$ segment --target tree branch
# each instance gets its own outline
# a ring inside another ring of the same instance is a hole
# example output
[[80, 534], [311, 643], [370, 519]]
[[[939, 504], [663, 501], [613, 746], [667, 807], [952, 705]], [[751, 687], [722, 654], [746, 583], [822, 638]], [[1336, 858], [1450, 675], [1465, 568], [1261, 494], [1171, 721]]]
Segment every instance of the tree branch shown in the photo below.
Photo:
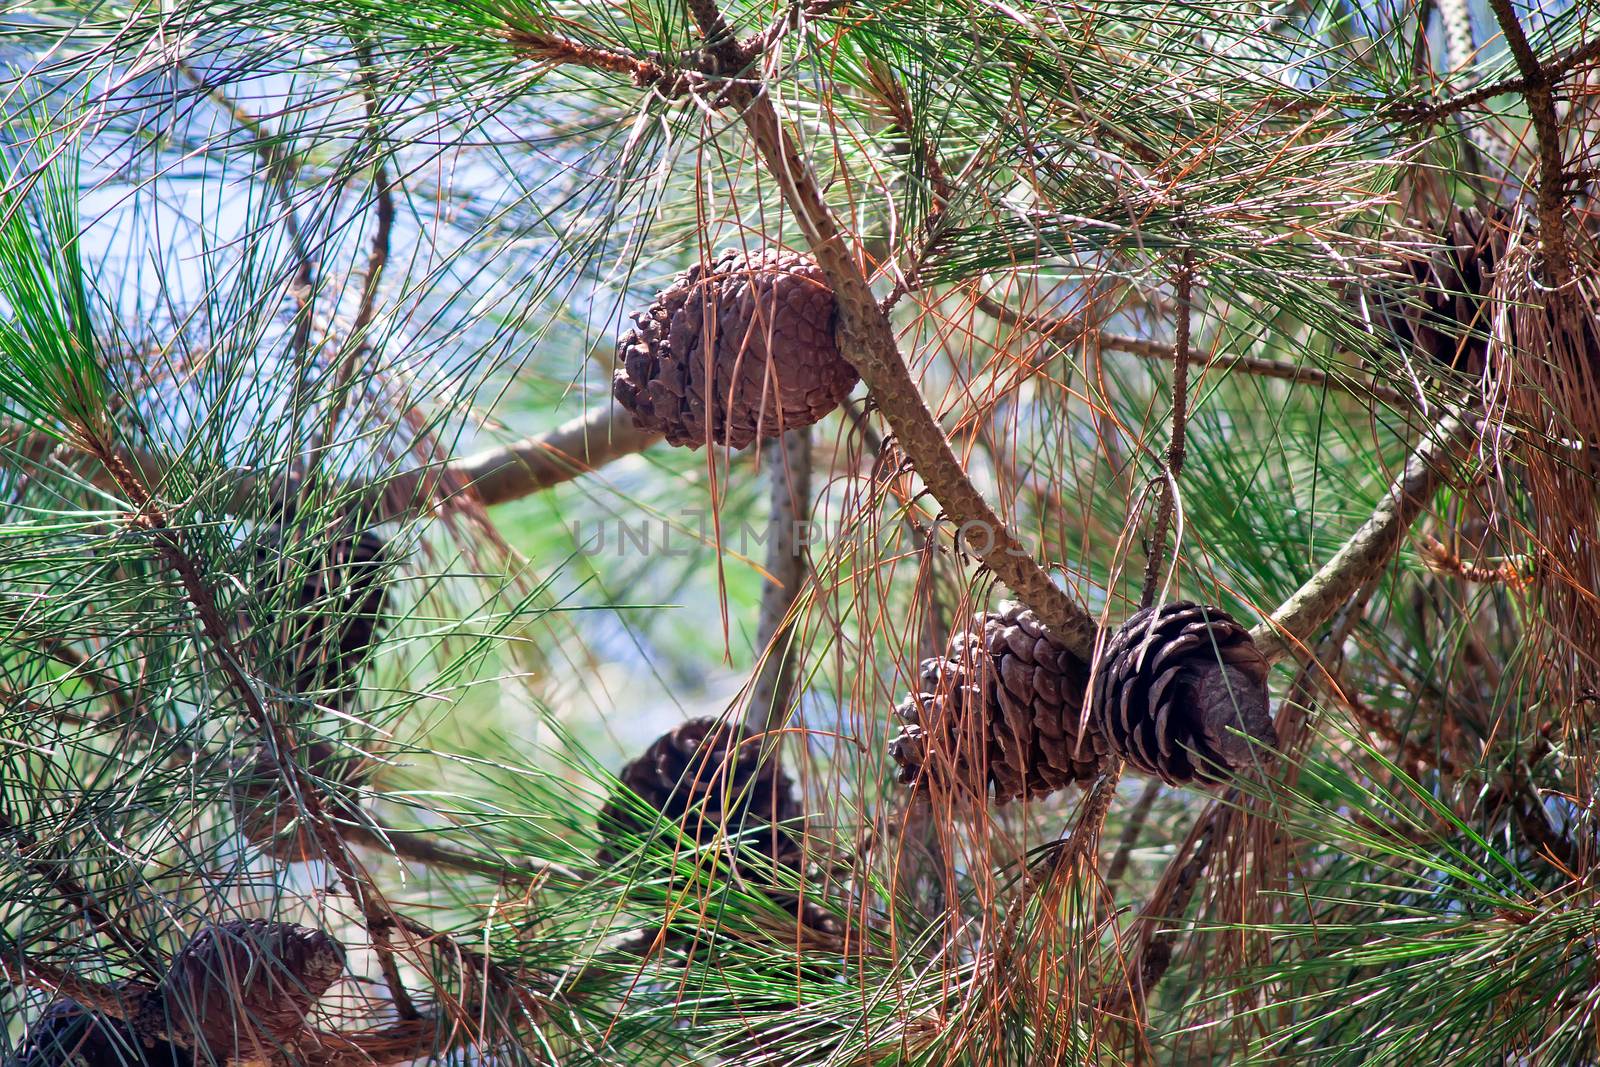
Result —
[[[10, 946], [0, 953], [0, 976], [10, 985], [53, 992], [88, 1008], [118, 1019], [131, 1019], [142, 1005], [149, 991], [146, 987], [135, 984], [108, 984], [82, 979], [63, 968], [29, 957]], [[144, 1035], [153, 1038], [168, 1038], [164, 1034]]]
[[152, 961], [147, 945], [143, 944], [112, 917], [98, 897], [74, 872], [69, 858], [57, 855], [41, 848], [40, 842], [29, 832], [15, 822], [4, 810], [0, 810], [0, 834], [9, 835], [15, 840], [20, 863], [48, 882], [89, 921], [84, 924], [91, 933], [101, 933], [114, 943], [148, 976], [153, 977]]
[[1524, 81], [1522, 92], [1528, 106], [1539, 149], [1539, 178], [1536, 191], [1536, 206], [1548, 280], [1555, 287], [1563, 286], [1571, 277], [1572, 255], [1565, 228], [1566, 200], [1561, 133], [1556, 114], [1551, 79], [1532, 48], [1520, 24], [1510, 0], [1488, 0]]
[[1403, 542], [1409, 527], [1430, 503], [1452, 453], [1464, 442], [1470, 423], [1457, 413], [1430, 427], [1381, 502], [1338, 552], [1310, 579], [1251, 633], [1269, 662], [1297, 653], [1359, 588], [1376, 578], [1386, 567]]
[[1164, 788], [1164, 783], [1158, 779], [1153, 779], [1148, 782], [1126, 818], [1114, 853], [1105, 873], [1105, 883], [1109, 889], [1114, 888], [1123, 877], [1155, 802]]
[[1141, 607], [1149, 607], [1154, 603], [1166, 557], [1166, 542], [1178, 502], [1177, 480], [1185, 458], [1185, 432], [1186, 428], [1193, 287], [1193, 249], [1184, 248], [1175, 283], [1175, 293], [1177, 302], [1175, 340], [1172, 351], [1174, 365], [1171, 433], [1163, 467], [1163, 487], [1155, 527], [1151, 537], [1141, 597]]
[[[1397, 390], [1374, 383], [1356, 383], [1314, 368], [1283, 361], [1237, 355], [1212, 355], [1190, 352], [1186, 357], [1187, 363], [1221, 371], [1277, 379], [1314, 387], [1336, 389], [1361, 399], [1374, 399], [1399, 406], [1414, 406], [1414, 400]], [[1067, 333], [1058, 343], [1068, 346], [1086, 338], [1092, 331], [1071, 319], [1031, 316], [1007, 307], [986, 294], [978, 293], [974, 305], [997, 321], [1037, 333], [1052, 340], [1059, 333]], [[1095, 343], [1103, 350], [1168, 361], [1176, 359], [1175, 346], [1157, 341], [1121, 335], [1102, 333], [1095, 336]]]
[[[837, 335], [842, 355], [857, 369], [913, 468], [958, 528], [958, 537], [1076, 656], [1092, 659], [1098, 628], [1094, 619], [1049, 577], [973, 485], [911, 377], [886, 316], [882, 313], [835, 217], [825, 203], [818, 180], [779, 117], [764, 84], [754, 90], [741, 80], [726, 87], [768, 172], [773, 176], [835, 294], [838, 313]], [[714, 0], [694, 0], [690, 7], [702, 33], [724, 63], [757, 61], [728, 39], [729, 31]]]
[[781, 729], [789, 715], [796, 668], [793, 609], [807, 574], [807, 537], [811, 491], [811, 444], [809, 428], [791, 430], [764, 446], [771, 480], [771, 514], [766, 569], [771, 578], [762, 591], [756, 647], [762, 658], [752, 689], [745, 721], [748, 729], [759, 734]]
[[628, 412], [608, 403], [549, 432], [506, 446], [493, 448], [453, 461], [448, 467], [472, 486], [477, 496], [487, 506], [511, 501], [587, 474], [617, 459], [639, 452], [660, 440], [660, 435], [637, 428]]
[[[1401, 106], [1399, 115], [1404, 121], [1422, 124], [1430, 124], [1483, 103], [1496, 96], [1524, 92], [1528, 85], [1526, 77], [1520, 76], [1477, 87], [1431, 106]], [[1547, 81], [1553, 85], [1587, 62], [1600, 56], [1600, 37], [1595, 37], [1573, 48], [1564, 55], [1541, 66], [1540, 70]]]

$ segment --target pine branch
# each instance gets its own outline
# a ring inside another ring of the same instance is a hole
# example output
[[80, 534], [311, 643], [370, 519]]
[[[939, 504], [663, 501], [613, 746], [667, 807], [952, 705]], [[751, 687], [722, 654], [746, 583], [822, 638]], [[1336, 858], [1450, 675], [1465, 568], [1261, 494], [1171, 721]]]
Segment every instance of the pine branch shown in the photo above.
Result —
[[1118, 845], [1106, 870], [1105, 881], [1108, 889], [1114, 888], [1120, 881], [1136, 848], [1155, 802], [1164, 788], [1164, 783], [1157, 778], [1148, 782], [1126, 818], [1118, 841]]
[[1300, 653], [1319, 630], [1358, 589], [1377, 579], [1402, 545], [1408, 529], [1430, 504], [1451, 457], [1464, 443], [1471, 425], [1464, 415], [1454, 413], [1429, 427], [1398, 477], [1368, 519], [1315, 575], [1251, 632], [1269, 662]]
[[[363, 516], [373, 525], [403, 521], [449, 502], [449, 486], [467, 485], [485, 507], [517, 500], [594, 472], [612, 462], [640, 452], [661, 440], [661, 436], [638, 429], [626, 412], [608, 403], [549, 431], [507, 445], [497, 446], [435, 466], [415, 467], [368, 483], [345, 485], [340, 500], [346, 511]], [[170, 461], [146, 450], [120, 445], [113, 452], [121, 465], [140, 472], [148, 484], [159, 485], [168, 477]], [[212, 507], [221, 514], [240, 514], [261, 489], [261, 475], [241, 471]], [[293, 474], [274, 480], [271, 497], [292, 500], [304, 475]], [[95, 475], [96, 482], [112, 489], [119, 488], [105, 464], [98, 465], [106, 476]]]
[[146, 945], [112, 917], [98, 897], [74, 872], [69, 858], [44, 850], [37, 839], [20, 826], [4, 812], [0, 810], [0, 833], [10, 836], [15, 842], [20, 861], [27, 867], [49, 883], [88, 920], [86, 925], [90, 932], [103, 934], [128, 956], [148, 976], [152, 975], [151, 959]]
[[[135, 1018], [150, 989], [140, 984], [107, 984], [80, 978], [65, 968], [34, 959], [8, 946], [5, 952], [0, 952], [0, 976], [10, 985], [51, 992], [114, 1018], [126, 1020]], [[153, 1039], [180, 1040], [185, 1039], [163, 1034], [140, 1034]]]
[[765, 571], [770, 576], [761, 596], [756, 646], [761, 659], [746, 715], [746, 727], [754, 733], [767, 733], [781, 729], [789, 717], [796, 671], [795, 607], [807, 574], [807, 537], [811, 496], [811, 442], [808, 428], [787, 431], [781, 438], [767, 443], [764, 452], [772, 485], [769, 538]]
[[[1373, 399], [1399, 407], [1415, 407], [1415, 399], [1400, 391], [1374, 382], [1356, 382], [1301, 364], [1255, 357], [1220, 354], [1210, 355], [1191, 351], [1185, 358], [1190, 365], [1218, 371], [1270, 378], [1318, 388], [1339, 390], [1361, 399]], [[999, 322], [1036, 333], [1063, 346], [1069, 346], [1089, 338], [1093, 331], [1090, 325], [1073, 319], [1029, 315], [1006, 306], [986, 294], [978, 293], [974, 305]], [[1095, 333], [1093, 341], [1100, 349], [1152, 359], [1171, 361], [1176, 358], [1174, 346], [1163, 342], [1117, 334]]]
[[[770, 93], [735, 81], [727, 89], [766, 168], [777, 183], [817, 261], [832, 286], [836, 300], [840, 351], [861, 375], [907, 459], [958, 529], [969, 550], [1026, 604], [1066, 647], [1087, 660], [1092, 655], [1098, 628], [1094, 619], [1057, 586], [973, 485], [919, 391], [901, 355], [894, 334], [821, 191], [818, 180], [777, 113]], [[744, 66], [767, 58], [744, 55], [713, 0], [693, 0], [689, 8], [722, 64]]]
[[[1404, 106], [1399, 109], [1400, 117], [1405, 121], [1422, 125], [1431, 124], [1477, 106], [1497, 96], [1524, 92], [1529, 85], [1525, 76], [1518, 76], [1473, 88], [1436, 104], [1427, 106], [1415, 105]], [[1552, 85], [1562, 80], [1593, 59], [1600, 58], [1600, 37], [1595, 37], [1573, 48], [1564, 55], [1539, 66], [1542, 77]], [[1459, 28], [1454, 35], [1459, 42], [1461, 36]], [[1449, 0], [1454, 4], [1460, 0]]]
[[584, 44], [538, 30], [512, 28], [504, 32], [503, 38], [521, 58], [546, 66], [570, 65], [627, 76], [636, 86], [653, 89], [668, 99], [678, 98], [705, 86], [705, 77], [697, 71], [671, 69], [656, 61], [640, 59], [621, 52]]
[[1550, 73], [1540, 63], [1520, 23], [1510, 0], [1488, 0], [1524, 82], [1521, 92], [1527, 102], [1539, 149], [1539, 174], [1536, 190], [1536, 209], [1540, 224], [1540, 235], [1544, 256], [1544, 268], [1551, 285], [1559, 289], [1571, 278], [1572, 254], [1566, 230], [1567, 197], [1564, 170], [1562, 133], [1556, 113]]
[[142, 480], [123, 464], [115, 448], [85, 426], [84, 438], [136, 509], [130, 523], [150, 532], [160, 559], [177, 575], [209, 645], [210, 656], [266, 741], [274, 758], [286, 771], [320, 848], [362, 913], [376, 958], [386, 976], [395, 1005], [402, 1018], [414, 1018], [418, 1015], [403, 984], [386, 933], [395, 924], [396, 916], [333, 826], [323, 804], [322, 792], [313, 778], [292, 758], [295, 749], [288, 731], [274, 717], [242, 665], [244, 661], [219, 610], [215, 597], [182, 543], [180, 532], [169, 525], [165, 513]]
[[[471, 485], [476, 496], [486, 506], [516, 500], [592, 472], [612, 462], [650, 447], [661, 439], [659, 435], [639, 429], [627, 412], [609, 403], [546, 433], [506, 446], [494, 447], [449, 463], [450, 475]], [[431, 480], [427, 471], [417, 471], [398, 476], [383, 487], [386, 499], [413, 507], [415, 502], [432, 503], [421, 485]], [[402, 513], [392, 508], [384, 513], [393, 517]]]

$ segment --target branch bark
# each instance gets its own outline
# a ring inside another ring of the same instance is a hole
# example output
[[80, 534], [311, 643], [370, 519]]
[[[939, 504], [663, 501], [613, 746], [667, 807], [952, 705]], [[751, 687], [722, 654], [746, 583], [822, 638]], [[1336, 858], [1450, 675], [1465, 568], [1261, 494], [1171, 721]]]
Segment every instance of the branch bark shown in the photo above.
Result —
[[760, 607], [757, 648], [763, 658], [754, 682], [745, 721], [748, 729], [759, 734], [781, 729], [788, 718], [796, 669], [793, 608], [807, 575], [807, 540], [803, 533], [808, 527], [811, 492], [811, 444], [809, 428], [791, 430], [765, 446], [771, 484], [771, 526], [766, 569], [772, 580], [764, 587]]
[[[1431, 106], [1402, 108], [1399, 115], [1406, 121], [1422, 124], [1435, 122], [1483, 103], [1496, 96], [1524, 92], [1528, 84], [1526, 78], [1521, 76], [1476, 87]], [[1600, 37], [1595, 37], [1571, 49], [1564, 55], [1541, 66], [1543, 75], [1551, 85], [1564, 78], [1579, 67], [1600, 56]]]
[[[1172, 352], [1174, 366], [1171, 433], [1163, 467], [1163, 487], [1155, 528], [1151, 535], [1141, 597], [1141, 607], [1150, 607], [1154, 602], [1167, 555], [1166, 543], [1175, 512], [1179, 506], [1177, 482], [1186, 454], [1186, 429], [1194, 268], [1192, 248], [1183, 251], [1175, 282], [1176, 316], [1175, 340]], [[1173, 551], [1175, 558], [1179, 547], [1175, 545]]]
[[660, 435], [636, 428], [630, 415], [614, 405], [608, 404], [553, 430], [508, 446], [492, 448], [454, 461], [448, 466], [468, 483], [485, 506], [511, 501], [587, 474], [617, 459], [639, 452], [659, 441]]
[[[888, 320], [880, 308], [840, 226], [824, 200], [818, 180], [778, 114], [763, 80], [755, 89], [744, 81], [733, 81], [726, 88], [767, 171], [773, 176], [834, 292], [838, 311], [837, 337], [842, 355], [859, 371], [907, 459], [949, 517], [954, 520], [965, 546], [1027, 605], [1065, 646], [1087, 661], [1092, 658], [1098, 632], [1096, 621], [1049, 577], [973, 485], [909, 373]], [[739, 69], [764, 58], [746, 53], [735, 41], [714, 0], [693, 0], [689, 7], [720, 65]]]
[[1524, 79], [1522, 93], [1527, 103], [1538, 143], [1539, 171], [1536, 193], [1536, 210], [1540, 225], [1540, 237], [1545, 259], [1544, 268], [1550, 283], [1556, 287], [1564, 286], [1571, 278], [1572, 255], [1565, 228], [1566, 201], [1562, 139], [1555, 108], [1551, 77], [1539, 61], [1523, 30], [1510, 0], [1489, 0], [1489, 5], [1499, 23], [1509, 49]]
[[1372, 514], [1328, 562], [1251, 634], [1270, 662], [1305, 650], [1307, 642], [1359, 588], [1377, 577], [1399, 549], [1409, 528], [1428, 505], [1443, 476], [1444, 468], [1467, 435], [1470, 424], [1461, 414], [1452, 414], [1430, 428]]

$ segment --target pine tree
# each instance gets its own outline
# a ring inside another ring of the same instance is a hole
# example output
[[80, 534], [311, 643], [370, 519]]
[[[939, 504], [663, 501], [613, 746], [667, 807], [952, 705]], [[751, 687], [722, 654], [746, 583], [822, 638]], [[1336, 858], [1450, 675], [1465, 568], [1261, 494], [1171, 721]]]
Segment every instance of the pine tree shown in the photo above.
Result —
[[538, 0], [18, 0], [0, 20], [0, 507], [0, 1050], [7, 1064], [491, 1064], [1596, 1063], [1595, 704], [1600, 688], [1600, 220], [1594, 205], [1600, 36], [1592, 3], [1441, 0], [1024, 4]]

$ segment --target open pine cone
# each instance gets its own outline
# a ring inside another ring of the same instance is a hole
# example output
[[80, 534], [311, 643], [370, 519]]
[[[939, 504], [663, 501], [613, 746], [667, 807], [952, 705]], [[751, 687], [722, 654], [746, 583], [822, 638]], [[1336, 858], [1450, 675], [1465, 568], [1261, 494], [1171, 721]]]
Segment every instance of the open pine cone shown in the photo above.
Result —
[[[773, 757], [761, 761], [761, 741], [738, 726], [703, 717], [683, 724], [654, 741], [642, 756], [626, 764], [620, 775], [621, 782], [668, 822], [677, 824], [687, 838], [703, 846], [726, 834], [734, 835], [776, 864], [799, 870], [803, 858], [800, 844], [784, 827], [801, 814], [790, 780]], [[598, 824], [610, 842], [601, 850], [601, 862], [611, 863], [632, 848], [617, 839], [623, 834], [646, 836], [657, 823], [631, 799], [619, 794], [602, 809]]]
[[300, 1033], [311, 1008], [344, 972], [344, 948], [328, 934], [291, 924], [256, 920], [233, 920], [203, 929], [176, 955], [151, 1001], [151, 1008], [196, 1037], [217, 1061], [237, 1055], [254, 1055], [259, 1047], [269, 1048]]
[[61, 999], [52, 1004], [29, 1025], [22, 1043], [14, 1054], [6, 1060], [6, 1067], [193, 1067], [196, 1058], [189, 1050], [163, 1040], [146, 1042], [136, 1035], [129, 1023], [94, 1012], [69, 999]]
[[1396, 338], [1440, 364], [1480, 376], [1487, 365], [1487, 337], [1491, 329], [1487, 301], [1505, 244], [1505, 213], [1491, 206], [1487, 214], [1475, 208], [1453, 208], [1438, 237], [1440, 248], [1406, 261], [1403, 268], [1416, 283], [1393, 295], [1382, 295], [1376, 302], [1380, 320], [1392, 330]]
[[619, 341], [614, 395], [640, 428], [662, 433], [672, 445], [695, 447], [711, 442], [740, 450], [761, 437], [776, 437], [787, 430], [812, 425], [836, 408], [859, 380], [856, 370], [841, 357], [834, 340], [835, 298], [821, 271], [806, 256], [767, 248], [751, 255], [728, 249], [709, 268], [693, 267], [662, 293], [645, 312], [634, 315], [635, 327]]
[[908, 696], [896, 711], [904, 724], [890, 747], [902, 781], [958, 791], [975, 800], [992, 792], [997, 803], [1042, 796], [1071, 785], [1093, 781], [1105, 761], [1106, 743], [1092, 722], [1080, 731], [1087, 667], [1049, 635], [1029, 609], [1004, 601], [998, 611], [975, 615], [968, 630], [954, 635], [944, 656], [923, 662], [919, 691]]
[[1259, 760], [1261, 752], [1246, 737], [1274, 746], [1277, 742], [1268, 708], [1267, 679], [1269, 666], [1246, 629], [1219, 608], [1175, 602], [1137, 612], [1112, 635], [1103, 649], [1092, 699], [1094, 719], [1113, 750], [1134, 768], [1174, 784], [1224, 781]]

